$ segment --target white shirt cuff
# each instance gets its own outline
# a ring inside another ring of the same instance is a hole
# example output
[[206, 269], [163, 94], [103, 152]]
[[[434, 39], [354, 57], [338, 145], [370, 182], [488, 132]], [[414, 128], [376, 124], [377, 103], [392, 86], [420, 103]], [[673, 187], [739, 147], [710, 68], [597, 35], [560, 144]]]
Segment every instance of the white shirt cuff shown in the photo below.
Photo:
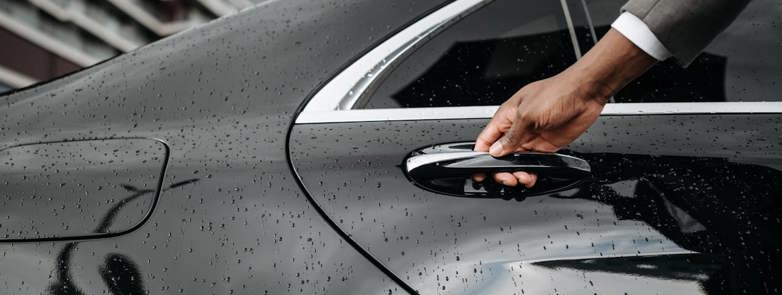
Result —
[[672, 56], [670, 53], [643, 21], [631, 13], [624, 12], [612, 23], [611, 27], [616, 30], [628, 39], [639, 48], [660, 62]]

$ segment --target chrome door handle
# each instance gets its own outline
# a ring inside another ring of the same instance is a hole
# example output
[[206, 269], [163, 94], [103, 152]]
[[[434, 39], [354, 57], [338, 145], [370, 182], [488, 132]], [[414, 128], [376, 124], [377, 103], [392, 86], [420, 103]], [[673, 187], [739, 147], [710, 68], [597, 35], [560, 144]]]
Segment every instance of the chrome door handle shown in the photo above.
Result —
[[[591, 168], [587, 161], [573, 156], [556, 153], [539, 153], [533, 152], [519, 153], [497, 158], [493, 157], [485, 152], [478, 152], [472, 151], [472, 143], [453, 143], [433, 146], [413, 152], [409, 155], [404, 164], [405, 172], [411, 181], [422, 188], [442, 194], [471, 197], [504, 197], [512, 194], [528, 196], [557, 192], [574, 187], [591, 174]], [[533, 188], [529, 189], [504, 187], [493, 182], [490, 177], [482, 183], [472, 182], [472, 175], [479, 173], [515, 172], [522, 171], [536, 173], [539, 180]]]

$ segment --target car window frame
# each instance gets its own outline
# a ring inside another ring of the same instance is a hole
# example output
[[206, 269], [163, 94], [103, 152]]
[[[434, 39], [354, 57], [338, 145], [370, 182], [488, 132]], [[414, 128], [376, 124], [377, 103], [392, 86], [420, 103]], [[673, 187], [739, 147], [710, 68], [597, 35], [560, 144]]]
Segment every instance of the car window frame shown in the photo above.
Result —
[[[413, 52], [423, 43], [460, 20], [483, 7], [494, 0], [457, 0], [431, 13], [390, 37], [352, 63], [330, 80], [310, 98], [295, 120], [296, 124], [420, 120], [475, 119], [490, 119], [499, 106], [464, 106], [411, 108], [353, 109], [359, 100], [369, 93], [374, 84], [382, 81], [381, 77], [407, 56]], [[782, 113], [782, 102], [771, 101], [759, 102], [674, 102], [652, 103], [608, 103], [600, 115], [696, 114]], [[567, 0], [560, 0], [577, 59], [581, 57], [580, 47]]]

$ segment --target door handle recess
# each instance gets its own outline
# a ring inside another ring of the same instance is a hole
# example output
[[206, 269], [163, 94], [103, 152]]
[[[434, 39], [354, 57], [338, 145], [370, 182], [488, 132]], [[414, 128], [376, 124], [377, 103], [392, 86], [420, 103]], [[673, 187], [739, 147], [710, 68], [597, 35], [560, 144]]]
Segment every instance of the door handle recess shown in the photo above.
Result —
[[[476, 197], [522, 198], [528, 196], [552, 193], [569, 189], [576, 186], [591, 175], [591, 168], [587, 161], [573, 156], [556, 153], [539, 153], [535, 152], [519, 153], [496, 158], [485, 152], [472, 151], [473, 143], [450, 143], [425, 148], [414, 152], [409, 155], [404, 164], [404, 170], [411, 181], [418, 186], [437, 193], [455, 196]], [[538, 180], [533, 188], [527, 189], [520, 185], [516, 187], [507, 187], [497, 183], [490, 177], [482, 182], [475, 182], [472, 178], [473, 174], [481, 173], [490, 174], [500, 172], [514, 172], [517, 171], [531, 172], [538, 174]]]

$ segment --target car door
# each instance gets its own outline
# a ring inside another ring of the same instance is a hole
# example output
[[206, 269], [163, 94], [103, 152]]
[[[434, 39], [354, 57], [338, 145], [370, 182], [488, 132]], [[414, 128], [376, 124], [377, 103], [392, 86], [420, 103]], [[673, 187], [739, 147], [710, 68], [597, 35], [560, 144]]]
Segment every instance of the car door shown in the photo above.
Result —
[[[502, 162], [505, 168], [543, 166], [536, 190], [518, 191], [469, 183], [476, 164], [461, 162], [458, 153], [469, 153], [469, 146], [501, 102], [526, 83], [555, 74], [574, 61], [589, 47], [580, 34], [591, 30], [577, 30], [578, 21], [595, 17], [584, 2], [566, 1], [555, 2], [458, 0], [440, 9], [380, 44], [327, 83], [302, 110], [289, 136], [289, 156], [296, 173], [315, 204], [381, 267], [387, 269], [421, 294], [702, 294], [779, 293], [777, 282], [782, 267], [780, 233], [782, 203], [777, 196], [782, 188], [782, 103], [777, 102], [782, 85], [772, 71], [752, 71], [757, 62], [741, 64], [742, 55], [720, 55], [729, 65], [735, 59], [742, 71], [704, 77], [705, 83], [670, 86], [647, 75], [616, 97], [589, 131], [561, 152], [557, 161], [545, 162], [541, 154], [519, 162]], [[421, 167], [419, 155], [434, 155], [426, 163], [438, 169], [426, 177], [411, 172], [411, 166]], [[564, 158], [588, 163], [586, 175], [562, 173], [575, 169]], [[700, 96], [669, 103], [674, 95], [687, 93], [687, 85]], [[737, 24], [756, 21], [758, 16], [744, 14]], [[724, 85], [758, 87], [741, 93]], [[779, 49], [759, 58], [780, 58]], [[707, 96], [713, 91], [723, 95], [717, 99]], [[704, 89], [707, 84], [723, 90]], [[771, 1], [755, 1], [776, 7]], [[664, 63], [658, 71], [670, 68]]]

